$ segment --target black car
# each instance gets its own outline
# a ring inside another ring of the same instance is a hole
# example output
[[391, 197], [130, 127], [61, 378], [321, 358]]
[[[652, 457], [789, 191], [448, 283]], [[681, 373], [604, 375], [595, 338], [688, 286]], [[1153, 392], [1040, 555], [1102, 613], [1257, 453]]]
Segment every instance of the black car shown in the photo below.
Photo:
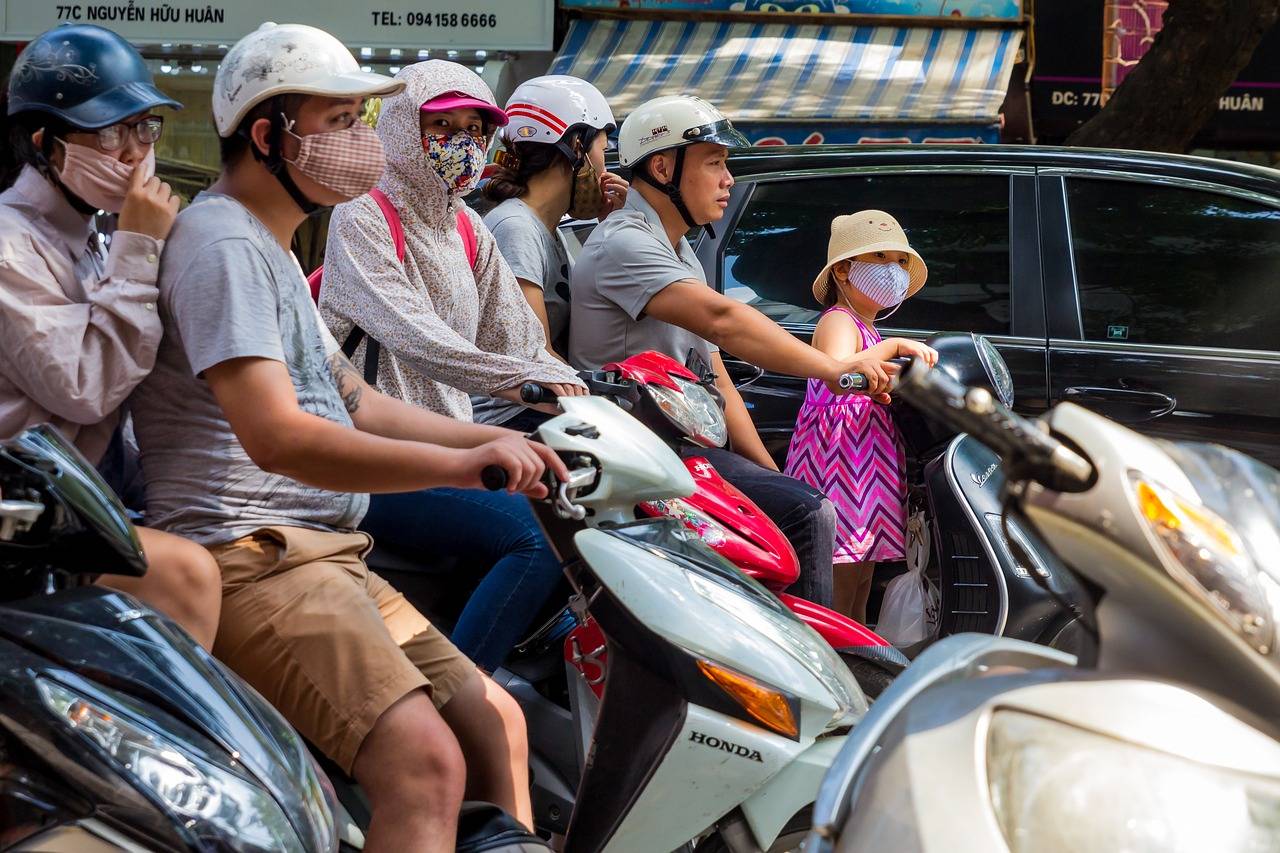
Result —
[[[807, 341], [819, 312], [809, 289], [824, 263], [831, 219], [838, 214], [874, 207], [896, 215], [930, 268], [928, 285], [879, 327], [884, 334], [920, 338], [939, 331], [974, 331], [991, 337], [1014, 372], [1018, 409], [1032, 415], [1062, 400], [1071, 400], [1142, 431], [1170, 438], [1221, 442], [1280, 467], [1280, 172], [1225, 161], [1138, 152], [987, 146], [783, 147], [735, 151], [729, 164], [737, 180], [726, 216], [696, 248], [713, 286], [758, 308]], [[783, 455], [805, 387], [800, 380], [766, 373], [742, 390], [770, 450]], [[756, 371], [725, 356], [736, 379], [747, 382]]]

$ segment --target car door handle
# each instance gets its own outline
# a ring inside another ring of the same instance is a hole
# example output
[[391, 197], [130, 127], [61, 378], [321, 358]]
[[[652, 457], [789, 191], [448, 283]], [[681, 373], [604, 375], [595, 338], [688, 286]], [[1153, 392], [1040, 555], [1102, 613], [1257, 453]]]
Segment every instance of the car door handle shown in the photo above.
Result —
[[1065, 389], [1064, 396], [1068, 401], [1076, 403], [1122, 423], [1137, 423], [1161, 417], [1175, 410], [1177, 405], [1176, 398], [1159, 392], [1117, 388], [1085, 386], [1076, 386]]
[[741, 360], [732, 358], [723, 358], [724, 365], [730, 379], [737, 388], [742, 388], [750, 385], [760, 379], [765, 373], [764, 369]]

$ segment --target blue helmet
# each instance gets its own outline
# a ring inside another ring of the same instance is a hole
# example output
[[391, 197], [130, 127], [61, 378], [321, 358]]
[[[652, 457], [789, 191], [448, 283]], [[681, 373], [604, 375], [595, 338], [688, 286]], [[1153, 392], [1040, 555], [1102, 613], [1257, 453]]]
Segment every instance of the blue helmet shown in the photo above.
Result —
[[77, 128], [90, 131], [110, 126], [132, 116], [159, 106], [181, 109], [181, 104], [157, 89], [151, 73], [139, 53], [119, 35], [105, 28], [87, 24], [63, 24], [42, 34], [26, 46], [17, 58], [10, 75], [8, 89], [8, 116], [30, 111], [48, 113]]

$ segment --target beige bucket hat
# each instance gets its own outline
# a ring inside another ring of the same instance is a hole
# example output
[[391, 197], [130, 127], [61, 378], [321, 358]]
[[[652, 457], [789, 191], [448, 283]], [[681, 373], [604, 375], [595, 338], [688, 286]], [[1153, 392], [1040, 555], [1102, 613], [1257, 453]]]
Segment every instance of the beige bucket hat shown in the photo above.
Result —
[[823, 305], [831, 282], [829, 274], [834, 264], [861, 254], [882, 251], [899, 251], [908, 254], [909, 287], [905, 298], [910, 298], [924, 286], [928, 275], [927, 267], [920, 255], [910, 246], [904, 231], [896, 219], [888, 213], [877, 210], [864, 210], [856, 213], [838, 216], [832, 221], [827, 263], [813, 282], [812, 291], [818, 303]]

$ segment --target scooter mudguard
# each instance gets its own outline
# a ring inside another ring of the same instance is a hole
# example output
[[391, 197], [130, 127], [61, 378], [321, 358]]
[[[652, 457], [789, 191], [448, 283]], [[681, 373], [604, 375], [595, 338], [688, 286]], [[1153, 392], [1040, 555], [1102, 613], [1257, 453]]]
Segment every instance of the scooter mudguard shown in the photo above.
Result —
[[782, 770], [771, 778], [740, 806], [760, 850], [768, 850], [791, 817], [815, 800], [821, 783], [847, 739], [845, 735], [822, 738], [816, 741]]
[[835, 611], [809, 601], [781, 592], [778, 597], [786, 606], [812, 628], [837, 651], [859, 647], [887, 647], [892, 648], [892, 644], [864, 625]]
[[651, 517], [666, 516], [675, 518], [697, 533], [703, 542], [743, 571], [774, 591], [786, 588], [795, 582], [800, 572], [798, 558], [791, 544], [775, 523], [742, 492], [721, 477], [709, 460], [699, 456], [682, 460], [695, 481], [695, 494], [685, 498], [647, 502], [639, 505], [640, 510]]

